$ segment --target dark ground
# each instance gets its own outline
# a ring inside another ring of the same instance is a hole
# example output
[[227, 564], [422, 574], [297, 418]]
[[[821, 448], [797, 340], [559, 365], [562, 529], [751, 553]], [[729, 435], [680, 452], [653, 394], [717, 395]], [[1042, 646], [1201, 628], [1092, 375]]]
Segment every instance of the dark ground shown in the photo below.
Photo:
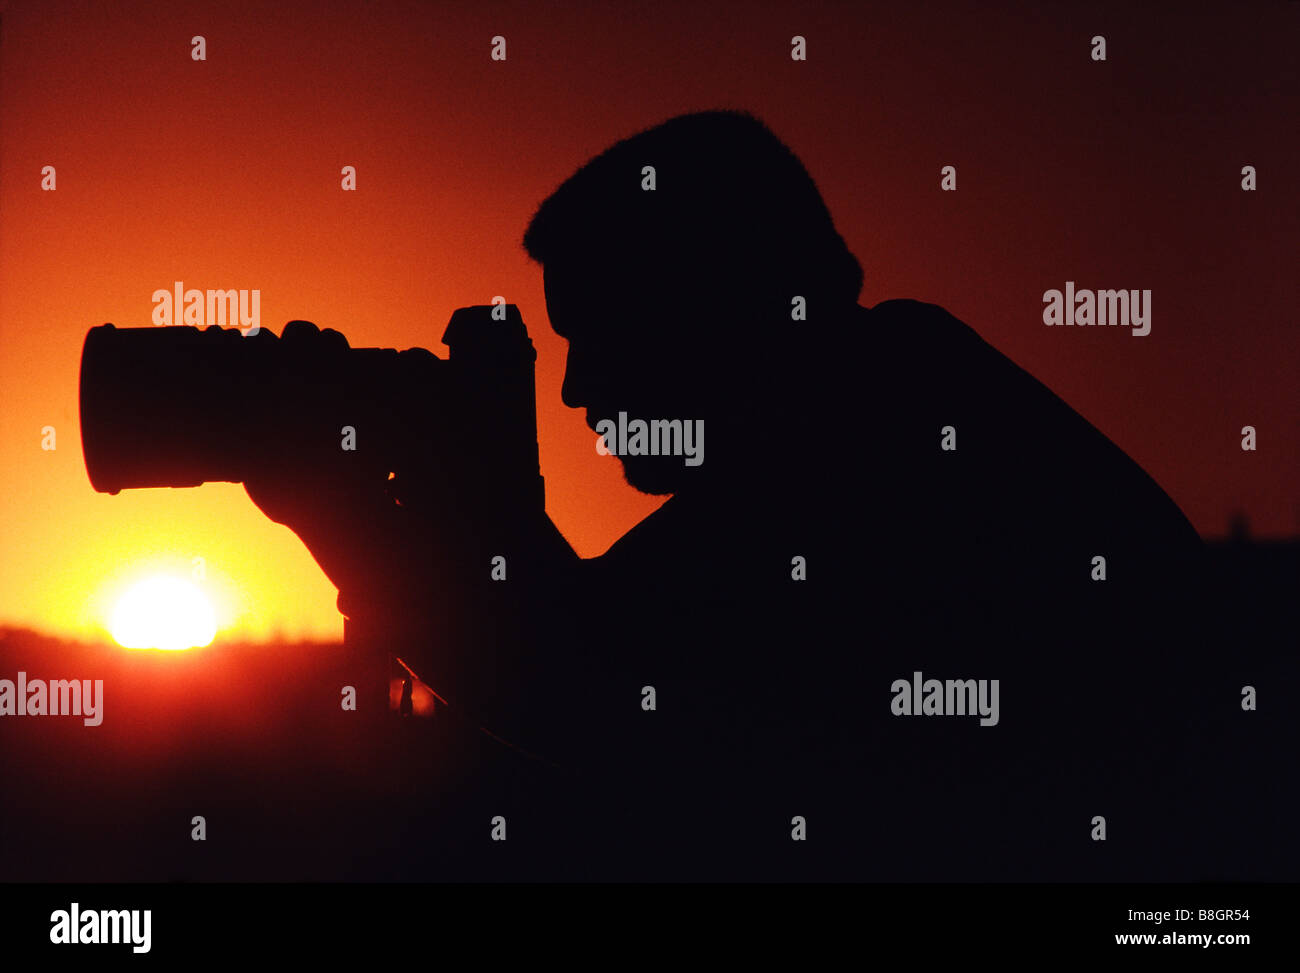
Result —
[[[358, 681], [359, 670], [345, 647], [334, 644], [249, 645], [219, 640], [207, 648], [175, 653], [125, 650], [115, 646], [72, 643], [13, 628], [0, 630], [0, 677], [104, 679], [103, 725], [87, 728], [79, 717], [0, 717], [0, 881], [166, 881], [439, 879], [439, 869], [427, 855], [410, 855], [412, 843], [422, 840], [417, 782], [438, 773], [436, 746], [412, 747], [438, 730], [440, 719], [369, 718], [340, 708], [340, 687]], [[1300, 580], [1300, 542], [1255, 543], [1240, 539], [1212, 544], [1223, 592], [1233, 610], [1234, 644], [1223, 646], [1224, 664], [1240, 682], [1258, 688], [1259, 710], [1241, 714], [1257, 747], [1243, 770], [1294, 767], [1300, 675], [1295, 642]], [[1294, 812], [1294, 779], [1277, 780], [1277, 806], [1260, 810], [1269, 819]], [[191, 841], [192, 816], [206, 817], [207, 841]], [[480, 877], [497, 876], [486, 857]], [[1232, 788], [1230, 779], [1206, 785]]]

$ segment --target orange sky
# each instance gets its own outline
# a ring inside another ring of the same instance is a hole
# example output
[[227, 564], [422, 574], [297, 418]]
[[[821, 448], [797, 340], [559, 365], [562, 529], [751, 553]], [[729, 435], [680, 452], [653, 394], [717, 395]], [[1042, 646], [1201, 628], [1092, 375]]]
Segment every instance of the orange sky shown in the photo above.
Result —
[[[1300, 448], [1295, 389], [1300, 356], [1294, 307], [1297, 145], [1294, 80], [1286, 87], [1300, 4], [1275, 4], [1170, 24], [1167, 16], [1039, 12], [870, 14], [848, 4], [309, 4], [15, 3], [0, 5], [0, 621], [64, 633], [92, 634], [125, 584], [161, 570], [188, 575], [199, 556], [221, 624], [246, 636], [342, 637], [334, 590], [295, 536], [259, 514], [238, 484], [96, 495], [87, 481], [78, 437], [76, 372], [87, 327], [148, 325], [156, 288], [260, 288], [263, 327], [301, 317], [342, 331], [354, 346], [425, 347], [446, 355], [438, 340], [453, 309], [503, 296], [520, 307], [538, 349], [539, 429], [550, 513], [581, 554], [595, 556], [659, 503], [624, 486], [616, 460], [597, 456], [581, 414], [560, 404], [565, 344], [548, 329], [539, 273], [519, 244], [534, 207], [579, 164], [617, 139], [679, 112], [715, 106], [752, 109], [803, 157], [866, 272], [863, 303], [908, 296], [941, 303], [1043, 380], [1149, 469], [1206, 535], [1223, 533], [1232, 509], [1244, 509], [1260, 534], [1295, 532]], [[1043, 328], [1041, 292], [1065, 283], [1154, 289], [1151, 337]], [[1236, 430], [1248, 422], [1260, 428], [1260, 452], [1242, 455]], [[1110, 62], [1089, 63], [1088, 36], [1110, 34]], [[254, 414], [256, 401], [187, 403], [186, 407]], [[939, 193], [939, 166], [958, 165], [959, 193]], [[1239, 191], [1242, 164], [1258, 166], [1260, 192]], [[789, 37], [809, 37], [809, 62], [790, 61]], [[358, 192], [341, 192], [339, 169], [357, 166]], [[488, 59], [493, 34], [507, 37], [507, 62]], [[57, 166], [57, 191], [40, 191], [41, 166]], [[206, 36], [207, 61], [191, 61], [189, 38]], [[56, 427], [57, 450], [40, 449], [44, 425]]]

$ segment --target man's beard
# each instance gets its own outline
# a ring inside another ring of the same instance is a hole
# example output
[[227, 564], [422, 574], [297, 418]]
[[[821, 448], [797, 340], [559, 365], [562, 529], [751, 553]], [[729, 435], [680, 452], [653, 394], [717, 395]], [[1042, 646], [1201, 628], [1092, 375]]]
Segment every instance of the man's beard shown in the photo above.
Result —
[[686, 472], [682, 456], [631, 455], [619, 457], [622, 464], [626, 482], [640, 492], [652, 495], [665, 495], [677, 492], [681, 487]]

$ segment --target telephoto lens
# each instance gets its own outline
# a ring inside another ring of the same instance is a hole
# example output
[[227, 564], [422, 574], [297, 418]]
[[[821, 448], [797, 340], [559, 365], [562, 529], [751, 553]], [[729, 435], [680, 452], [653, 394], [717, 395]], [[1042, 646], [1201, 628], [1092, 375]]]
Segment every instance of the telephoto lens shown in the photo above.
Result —
[[[80, 381], [80, 413], [83, 451], [90, 480], [96, 491], [113, 494], [127, 488], [196, 486], [209, 481], [240, 482], [269, 462], [294, 413], [305, 411], [316, 403], [289, 401], [290, 392], [303, 392], [305, 355], [291, 355], [284, 342], [266, 327], [247, 337], [235, 329], [180, 327], [120, 328], [107, 324], [89, 330], [83, 347]], [[317, 385], [329, 384], [342, 399], [348, 370], [340, 353], [348, 350], [344, 340], [331, 356], [318, 351], [311, 357]]]

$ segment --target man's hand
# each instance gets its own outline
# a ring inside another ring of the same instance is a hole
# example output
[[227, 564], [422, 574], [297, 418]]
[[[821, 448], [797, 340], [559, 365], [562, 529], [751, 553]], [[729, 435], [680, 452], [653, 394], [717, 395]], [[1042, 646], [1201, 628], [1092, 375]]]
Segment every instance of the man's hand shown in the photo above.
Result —
[[[283, 450], [265, 457], [263, 466], [245, 479], [245, 489], [251, 499], [271, 520], [289, 527], [301, 538], [340, 593], [340, 609], [346, 601], [354, 605], [382, 596], [386, 600], [398, 595], [400, 589], [423, 587], [434, 579], [414, 576], [431, 569], [430, 549], [432, 527], [398, 504], [388, 470], [363, 462], [360, 454], [340, 448], [333, 429], [325, 436], [287, 443]], [[299, 366], [285, 374], [281, 398], [302, 415], [313, 416], [327, 414], [331, 390], [315, 381], [313, 364], [348, 352], [345, 336], [331, 329], [321, 330], [305, 320], [288, 323], [281, 338], [288, 359]], [[294, 424], [286, 417], [274, 417], [290, 427]]]

